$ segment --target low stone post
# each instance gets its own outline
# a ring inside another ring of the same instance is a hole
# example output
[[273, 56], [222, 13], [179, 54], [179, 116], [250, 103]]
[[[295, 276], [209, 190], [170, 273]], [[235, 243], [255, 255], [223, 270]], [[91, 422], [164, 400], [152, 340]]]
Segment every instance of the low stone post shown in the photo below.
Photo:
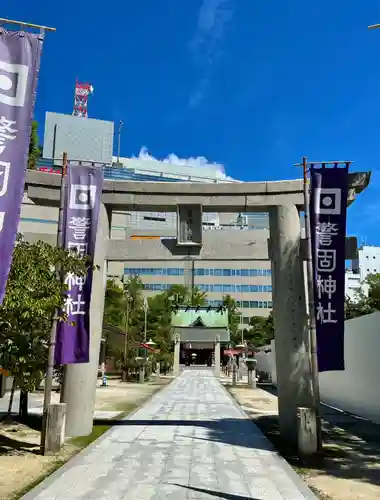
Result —
[[317, 452], [318, 446], [317, 426], [316, 417], [316, 413], [313, 408], [299, 407], [297, 410], [297, 424], [298, 444], [298, 448], [300, 455], [305, 457], [313, 455]]
[[232, 385], [235, 386], [237, 382], [237, 365], [235, 361], [236, 360], [233, 360], [232, 365]]
[[214, 349], [214, 373], [217, 378], [220, 378], [220, 336], [218, 335], [215, 340]]
[[174, 376], [178, 376], [180, 371], [180, 338], [178, 334], [177, 333], [175, 337], [174, 354], [174, 363], [173, 370]]
[[157, 377], [160, 377], [160, 363], [158, 360], [156, 363], [156, 369], [155, 373]]
[[141, 383], [141, 384], [145, 382], [146, 366], [146, 362], [144, 358], [140, 356], [138, 356], [134, 359], [137, 363], [139, 378], [139, 383]]
[[248, 386], [254, 389], [256, 389], [256, 370], [257, 360], [253, 358], [247, 358], [245, 362], [248, 370]]
[[65, 403], [58, 403], [56, 404], [50, 404], [47, 409], [46, 416], [46, 430], [44, 442], [43, 453], [45, 455], [53, 455], [61, 451], [65, 439], [65, 435], [66, 413], [67, 409]]

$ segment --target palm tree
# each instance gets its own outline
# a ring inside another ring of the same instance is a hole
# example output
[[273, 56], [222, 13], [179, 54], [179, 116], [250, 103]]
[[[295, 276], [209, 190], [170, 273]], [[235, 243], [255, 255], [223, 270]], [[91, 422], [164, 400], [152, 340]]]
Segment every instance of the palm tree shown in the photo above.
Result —
[[196, 287], [192, 290], [184, 285], [174, 284], [166, 291], [166, 296], [169, 302], [174, 307], [186, 306], [201, 307], [207, 305], [207, 294], [203, 292]]
[[238, 308], [235, 299], [229, 295], [223, 296], [222, 307], [228, 311], [228, 321], [230, 333], [231, 340], [235, 343], [239, 341], [237, 336], [240, 323], [241, 313]]
[[[136, 354], [135, 349], [136, 342], [141, 342], [143, 338], [144, 312], [144, 298], [142, 293], [144, 286], [139, 276], [131, 276], [126, 279], [128, 280], [123, 280], [124, 310], [124, 323], [123, 327], [125, 337], [124, 341], [123, 358], [124, 371], [123, 369], [123, 378], [126, 378], [131, 367], [135, 366], [135, 358]], [[130, 348], [132, 344], [132, 351]]]

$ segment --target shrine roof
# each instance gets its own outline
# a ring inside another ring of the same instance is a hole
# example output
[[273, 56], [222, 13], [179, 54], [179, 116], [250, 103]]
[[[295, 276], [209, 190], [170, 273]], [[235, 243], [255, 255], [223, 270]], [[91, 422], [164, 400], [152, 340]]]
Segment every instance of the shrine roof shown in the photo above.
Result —
[[200, 327], [207, 328], [228, 328], [228, 313], [227, 311], [204, 308], [195, 308], [193, 309], [180, 309], [172, 314], [172, 326], [178, 328]]

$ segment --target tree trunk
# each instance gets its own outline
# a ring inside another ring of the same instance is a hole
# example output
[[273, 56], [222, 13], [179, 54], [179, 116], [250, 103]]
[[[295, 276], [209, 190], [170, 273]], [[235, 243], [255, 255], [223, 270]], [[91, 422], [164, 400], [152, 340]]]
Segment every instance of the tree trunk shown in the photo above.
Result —
[[28, 392], [26, 391], [21, 391], [20, 394], [19, 416], [22, 422], [26, 420], [28, 416]]
[[7, 417], [10, 417], [12, 410], [13, 403], [15, 390], [16, 388], [16, 380], [14, 377], [13, 379], [11, 391], [9, 402], [8, 409]]

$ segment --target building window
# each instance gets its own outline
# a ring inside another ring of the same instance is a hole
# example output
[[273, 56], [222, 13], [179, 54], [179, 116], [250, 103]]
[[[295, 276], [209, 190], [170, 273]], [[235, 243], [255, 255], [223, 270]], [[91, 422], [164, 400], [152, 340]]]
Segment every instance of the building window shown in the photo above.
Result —
[[[237, 293], [272, 293], [272, 285], [250, 285], [220, 284], [195, 284], [202, 291], [207, 292], [226, 293], [224, 294]], [[160, 275], [160, 270], [152, 269], [145, 269], [143, 268], [139, 269], [135, 268], [132, 272], [126, 274], [133, 275], [141, 275], [148, 274], [147, 271], [149, 271], [149, 274], [155, 274]], [[167, 276], [178, 276], [183, 275], [183, 270], [176, 268], [170, 268], [166, 271], [168, 271]], [[170, 284], [159, 284], [160, 287], [166, 286], [167, 288], [173, 285], [169, 283]]]
[[[271, 276], [271, 269], [236, 269], [204, 268], [196, 268], [194, 271], [195, 276], [220, 276], [232, 277], [241, 276], [246, 277], [267, 276]], [[126, 275], [134, 275], [138, 274], [145, 275], [183, 275], [184, 271], [183, 268], [128, 268], [126, 267], [124, 271]]]
[[164, 218], [160, 217], [148, 216], [144, 216], [143, 218], [144, 220], [160, 222], [164, 222], [167, 220]]
[[[250, 309], [255, 309], [260, 308], [271, 309], [272, 307], [272, 301], [241, 301], [237, 300], [235, 305], [239, 308]], [[210, 306], [214, 307], [218, 307], [222, 305], [224, 301], [220, 300], [208, 300], [207, 302]]]
[[168, 268], [167, 271], [167, 275], [170, 276], [179, 276], [180, 272], [179, 268]]

